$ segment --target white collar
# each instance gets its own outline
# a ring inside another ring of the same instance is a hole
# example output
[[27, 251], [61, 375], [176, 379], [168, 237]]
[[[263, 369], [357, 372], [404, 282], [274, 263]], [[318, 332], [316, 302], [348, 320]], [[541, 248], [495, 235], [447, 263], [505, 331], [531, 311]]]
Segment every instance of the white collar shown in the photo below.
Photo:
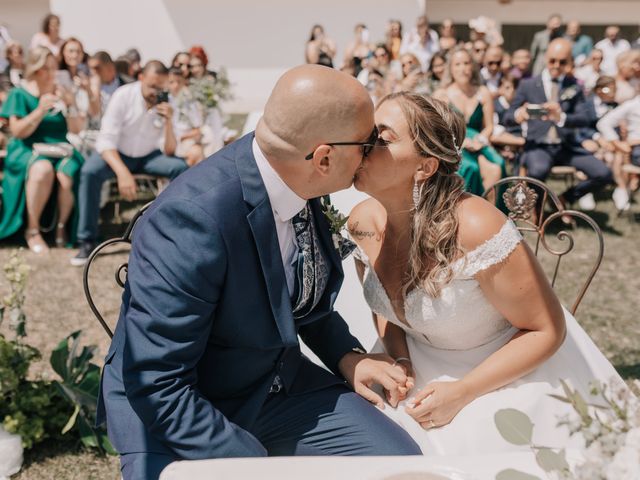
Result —
[[282, 222], [286, 222], [290, 220], [305, 207], [307, 201], [299, 196], [292, 190], [286, 184], [271, 165], [260, 149], [254, 136], [252, 144], [252, 149], [255, 160], [267, 192], [272, 209], [275, 214]]
[[[551, 76], [549, 71], [546, 68], [542, 71], [541, 76], [543, 82], [550, 82], [552, 81]], [[565, 77], [564, 75], [559, 76], [557, 82], [560, 85], [562, 85]]]

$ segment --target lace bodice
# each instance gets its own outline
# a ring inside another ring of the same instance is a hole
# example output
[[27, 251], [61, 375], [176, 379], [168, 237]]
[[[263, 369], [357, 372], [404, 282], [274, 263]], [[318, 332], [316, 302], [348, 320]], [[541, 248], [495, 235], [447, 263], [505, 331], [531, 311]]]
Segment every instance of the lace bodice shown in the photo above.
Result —
[[440, 298], [433, 299], [423, 290], [412, 290], [405, 299], [405, 318], [408, 325], [400, 321], [396, 316], [388, 296], [364, 252], [358, 249], [356, 255], [365, 265], [363, 288], [366, 300], [372, 310], [403, 329], [417, 340], [439, 349], [458, 350], [469, 350], [493, 341], [511, 327], [509, 323], [485, 297], [478, 283], [474, 278], [475, 274], [505, 260], [523, 239], [513, 222], [509, 220], [505, 223], [497, 234], [453, 264], [454, 278], [442, 291]]

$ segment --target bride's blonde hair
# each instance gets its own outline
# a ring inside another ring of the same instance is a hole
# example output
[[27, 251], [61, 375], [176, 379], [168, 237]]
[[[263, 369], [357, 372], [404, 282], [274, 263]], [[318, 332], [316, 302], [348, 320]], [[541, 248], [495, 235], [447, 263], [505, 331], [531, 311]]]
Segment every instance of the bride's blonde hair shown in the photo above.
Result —
[[442, 290], [453, 278], [452, 266], [460, 250], [457, 239], [458, 227], [457, 205], [464, 193], [464, 181], [457, 173], [461, 160], [461, 147], [465, 137], [466, 129], [464, 119], [443, 102], [433, 98], [409, 92], [398, 92], [381, 99], [380, 104], [390, 100], [396, 100], [401, 108], [408, 124], [415, 148], [419, 155], [426, 157], [436, 157], [439, 161], [439, 165], [435, 173], [421, 184], [417, 185], [418, 193], [412, 225], [408, 275], [403, 287], [405, 292], [415, 288], [422, 288], [433, 298], [439, 297]]

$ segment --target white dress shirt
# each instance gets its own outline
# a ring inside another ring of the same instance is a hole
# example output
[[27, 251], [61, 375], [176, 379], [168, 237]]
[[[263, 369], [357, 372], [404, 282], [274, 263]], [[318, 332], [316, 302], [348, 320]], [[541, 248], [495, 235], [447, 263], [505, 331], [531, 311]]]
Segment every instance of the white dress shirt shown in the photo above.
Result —
[[485, 86], [486, 86], [492, 94], [498, 91], [502, 74], [499, 72], [494, 75], [492, 75], [486, 67], [482, 67], [480, 71], [481, 78], [484, 82]]
[[612, 76], [616, 76], [617, 70], [616, 57], [621, 53], [625, 52], [631, 48], [629, 42], [624, 39], [620, 39], [613, 43], [608, 39], [606, 38], [596, 43], [595, 48], [603, 51], [603, 60], [601, 66], [601, 70], [606, 74]]
[[425, 45], [423, 44], [418, 33], [416, 27], [408, 34], [403, 37], [400, 50], [400, 56], [410, 52], [415, 55], [421, 63], [422, 71], [426, 73], [429, 68], [429, 64], [433, 55], [440, 50], [439, 37], [435, 31], [431, 29], [429, 31], [429, 38]]
[[114, 149], [125, 155], [136, 158], [147, 155], [155, 150], [162, 149], [164, 142], [164, 120], [159, 116], [154, 108], [148, 109], [142, 94], [140, 81], [120, 86], [113, 94], [102, 119], [100, 131], [96, 144], [96, 149], [101, 155], [104, 151]]
[[628, 136], [628, 140], [640, 140], [640, 94], [633, 99], [626, 102], [611, 111], [599, 120], [596, 127], [607, 141], [620, 140], [615, 128], [623, 121], [627, 122]]
[[252, 145], [253, 154], [259, 171], [266, 189], [272, 209], [288, 289], [290, 296], [294, 294], [295, 283], [295, 265], [297, 257], [298, 248], [291, 219], [304, 208], [307, 202], [288, 187], [263, 154], [254, 137]]

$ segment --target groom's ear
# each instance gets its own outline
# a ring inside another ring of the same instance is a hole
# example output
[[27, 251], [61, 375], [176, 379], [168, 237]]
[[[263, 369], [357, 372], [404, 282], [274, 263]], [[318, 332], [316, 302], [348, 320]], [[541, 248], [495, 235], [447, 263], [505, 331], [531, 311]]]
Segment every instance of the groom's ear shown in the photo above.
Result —
[[417, 170], [413, 178], [418, 182], [424, 182], [435, 174], [439, 167], [439, 160], [434, 157], [424, 157], [420, 162]]
[[323, 175], [328, 175], [330, 167], [331, 159], [330, 160], [331, 147], [327, 145], [321, 145], [316, 148], [313, 154], [311, 161], [317, 171]]

